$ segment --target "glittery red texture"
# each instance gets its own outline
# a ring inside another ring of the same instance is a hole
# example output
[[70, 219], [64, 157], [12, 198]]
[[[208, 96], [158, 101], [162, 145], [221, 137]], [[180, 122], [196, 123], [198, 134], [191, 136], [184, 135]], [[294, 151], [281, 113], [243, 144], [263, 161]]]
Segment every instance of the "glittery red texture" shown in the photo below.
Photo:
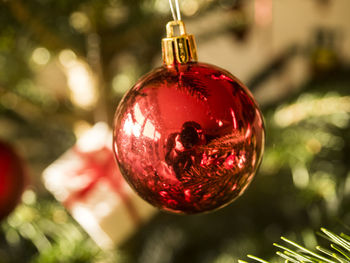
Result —
[[200, 63], [190, 63], [171, 67], [164, 66], [156, 69], [141, 79], [125, 96], [117, 109], [114, 125], [114, 151], [122, 174], [136, 192], [144, 199], [155, 206], [174, 213], [196, 213], [205, 212], [225, 206], [243, 193], [253, 178], [262, 158], [265, 136], [262, 116], [251, 94], [243, 84], [228, 72], [211, 65]]
[[25, 176], [23, 167], [22, 162], [20, 159], [11, 148], [11, 147], [1, 142], [0, 143], [0, 220], [6, 217], [9, 213], [13, 211], [19, 201], [25, 186]]

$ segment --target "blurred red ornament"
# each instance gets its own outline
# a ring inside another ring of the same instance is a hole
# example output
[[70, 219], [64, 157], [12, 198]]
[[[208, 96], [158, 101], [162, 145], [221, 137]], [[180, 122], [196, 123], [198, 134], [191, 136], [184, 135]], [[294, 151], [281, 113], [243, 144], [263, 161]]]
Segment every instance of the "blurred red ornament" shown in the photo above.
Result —
[[1, 220], [11, 213], [18, 203], [24, 190], [25, 184], [25, 175], [23, 166], [22, 162], [19, 157], [9, 145], [0, 142], [0, 220]]
[[[196, 56], [191, 37], [183, 29], [181, 37], [188, 41], [188, 56], [185, 63], [178, 63], [181, 58], [181, 51], [166, 48], [163, 39], [164, 65], [145, 76], [125, 95], [116, 112], [114, 126], [114, 151], [122, 174], [137, 193], [144, 199], [156, 207], [176, 213], [197, 213], [209, 211], [225, 206], [243, 193], [253, 178], [262, 158], [265, 134], [262, 115], [248, 89], [230, 73], [212, 65], [194, 62]], [[173, 58], [169, 60], [168, 52], [173, 52]]]

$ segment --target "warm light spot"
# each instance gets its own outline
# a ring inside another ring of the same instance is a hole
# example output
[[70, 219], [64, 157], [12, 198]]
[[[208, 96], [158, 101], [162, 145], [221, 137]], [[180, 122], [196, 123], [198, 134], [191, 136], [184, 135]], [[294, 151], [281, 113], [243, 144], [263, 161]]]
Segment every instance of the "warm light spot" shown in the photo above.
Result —
[[336, 199], [336, 187], [335, 180], [332, 174], [327, 173], [323, 171], [316, 171], [312, 176], [312, 180], [310, 184], [310, 188], [311, 187], [316, 191], [328, 201], [334, 200], [335, 197]]
[[244, 168], [245, 163], [246, 161], [246, 157], [244, 152], [243, 154], [241, 154], [240, 158], [239, 156], [238, 166], [240, 169]]
[[300, 165], [293, 168], [292, 173], [294, 185], [299, 188], [304, 188], [308, 186], [309, 182], [309, 174], [307, 169], [306, 168], [306, 167]]
[[69, 19], [69, 22], [72, 27], [79, 32], [84, 33], [89, 31], [90, 27], [90, 22], [88, 17], [85, 13], [81, 12], [75, 12], [73, 13], [72, 13]]
[[350, 96], [345, 96], [343, 97], [328, 97], [317, 99], [312, 99], [304, 100], [300, 102], [286, 106], [276, 111], [274, 118], [277, 124], [282, 127], [286, 127], [304, 120], [310, 117], [316, 117], [335, 114], [338, 113], [350, 113]]
[[43, 47], [39, 47], [35, 49], [32, 54], [32, 58], [33, 62], [39, 65], [46, 65], [49, 61], [51, 56], [49, 51], [45, 48]]
[[58, 224], [62, 224], [67, 222], [68, 217], [66, 212], [62, 209], [58, 209], [53, 212], [53, 221]]
[[260, 25], [261, 26], [267, 26], [271, 24], [272, 20], [272, 0], [255, 0], [255, 18], [256, 24]]
[[126, 20], [129, 16], [129, 9], [120, 5], [116, 6], [113, 6], [105, 8], [104, 13], [104, 18], [106, 21], [110, 26], [114, 26], [121, 23]]
[[23, 193], [22, 198], [22, 202], [28, 205], [33, 205], [36, 201], [36, 195], [34, 191], [30, 190], [27, 190]]
[[165, 191], [161, 191], [159, 192], [160, 196], [161, 196], [165, 198], [168, 197], [168, 193]]
[[320, 152], [322, 147], [321, 143], [316, 139], [312, 138], [313, 139], [308, 140], [306, 144], [306, 149], [310, 152], [314, 154], [316, 154]]
[[247, 139], [251, 137], [252, 133], [252, 131], [250, 123], [249, 124], [248, 122], [246, 131], [245, 135], [245, 139]]
[[161, 134], [160, 133], [156, 131], [155, 134], [155, 139], [158, 140], [161, 138]]
[[133, 134], [135, 137], [139, 137], [141, 134], [141, 126], [137, 123], [133, 123], [133, 121], [130, 112], [127, 116], [127, 118], [124, 123], [123, 129], [126, 134], [129, 135]]
[[117, 152], [118, 152], [118, 146], [116, 141], [113, 141], [114, 151]]
[[147, 120], [146, 124], [144, 128], [143, 133], [144, 136], [149, 138], [153, 140], [154, 138], [155, 140], [155, 128], [153, 124], [152, 124], [150, 120]]
[[79, 138], [92, 127], [91, 124], [86, 121], [82, 120], [81, 120], [74, 122], [74, 128], [73, 128], [76, 138]]
[[160, 13], [164, 14], [168, 14], [169, 10], [169, 5], [168, 1], [160, 0], [155, 0], [154, 5], [152, 7]]
[[87, 63], [76, 57], [75, 53], [70, 50], [62, 50], [59, 55], [59, 60], [62, 65], [67, 77], [68, 86], [70, 90], [70, 97], [72, 101], [75, 105], [84, 109], [88, 110], [94, 107], [97, 102], [98, 98], [98, 94], [96, 86], [96, 81], [94, 75], [91, 70]]
[[235, 161], [235, 157], [234, 155], [230, 155], [230, 156], [226, 158], [224, 165], [226, 169], [232, 169], [234, 167]]
[[100, 149], [104, 146], [107, 139], [110, 135], [108, 125], [105, 123], [100, 123], [96, 124], [93, 128], [89, 130], [82, 135], [77, 142], [77, 146], [81, 152], [88, 152], [95, 151]]
[[96, 205], [95, 210], [94, 208], [95, 212], [99, 215], [99, 217], [103, 218], [110, 214], [112, 211], [112, 207], [111, 207], [109, 202], [103, 201], [100, 202], [100, 203]]
[[141, 133], [141, 127], [138, 123], [134, 123], [133, 128], [132, 126], [133, 134], [135, 137], [140, 137]]
[[180, 140], [180, 135], [177, 135], [175, 139], [175, 149], [179, 151], [184, 151], [185, 149], [183, 145]]
[[199, 9], [199, 5], [197, 1], [195, 0], [186, 0], [181, 2], [181, 10], [183, 14], [187, 16], [191, 16], [195, 14], [198, 10]]
[[185, 189], [187, 190], [184, 190], [185, 199], [187, 202], [191, 201], [191, 190], [189, 189]]
[[75, 53], [71, 50], [65, 49], [67, 50], [62, 50], [59, 54], [59, 60], [62, 65], [67, 68], [74, 65], [75, 62], [77, 57]]
[[77, 63], [75, 66], [70, 68], [67, 73], [68, 77], [68, 84], [71, 91], [71, 98], [73, 103], [81, 107], [86, 109], [90, 109], [97, 101], [97, 93], [95, 89], [93, 76], [91, 74], [83, 63]]
[[233, 128], [236, 129], [237, 129], [237, 122], [235, 114], [233, 110], [234, 109], [230, 109], [233, 120]]
[[130, 77], [126, 74], [119, 74], [115, 76], [112, 81], [112, 86], [114, 91], [117, 95], [122, 96], [125, 92], [129, 90], [132, 84], [131, 81]]
[[136, 121], [139, 125], [143, 125], [143, 124], [145, 120], [145, 118], [142, 113], [138, 103], [136, 103], [134, 109], [134, 116], [136, 120]]
[[132, 133], [132, 126], [133, 124], [131, 115], [130, 113], [128, 114], [123, 126], [123, 131], [126, 133], [124, 134], [131, 135]]

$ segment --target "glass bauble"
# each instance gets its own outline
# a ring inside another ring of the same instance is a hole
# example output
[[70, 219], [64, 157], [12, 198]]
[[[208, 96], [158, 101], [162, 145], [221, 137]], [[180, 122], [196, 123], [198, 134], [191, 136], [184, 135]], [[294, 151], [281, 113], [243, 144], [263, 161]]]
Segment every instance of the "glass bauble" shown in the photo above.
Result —
[[25, 175], [24, 171], [23, 164], [19, 157], [10, 146], [0, 141], [0, 220], [4, 218], [11, 213], [18, 203], [23, 192], [25, 185]]
[[191, 62], [182, 65], [164, 66], [156, 69], [139, 80], [135, 85], [123, 98], [116, 112], [114, 124], [114, 152], [122, 174], [135, 191], [144, 199], [160, 209], [176, 213], [197, 213], [210, 211], [225, 206], [242, 194], [253, 179], [262, 158], [265, 135], [262, 115], [250, 92], [241, 82], [228, 72], [217, 67], [203, 63]]

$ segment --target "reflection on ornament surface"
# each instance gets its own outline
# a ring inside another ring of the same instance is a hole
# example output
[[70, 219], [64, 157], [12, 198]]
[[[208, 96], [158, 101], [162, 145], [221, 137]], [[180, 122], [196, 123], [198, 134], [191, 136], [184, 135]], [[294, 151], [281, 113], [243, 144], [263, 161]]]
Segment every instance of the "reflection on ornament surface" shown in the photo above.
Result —
[[251, 181], [262, 159], [265, 135], [262, 115], [247, 88], [228, 72], [211, 65], [200, 63], [189, 63], [168, 67], [164, 66], [156, 69], [141, 79], [124, 97], [116, 112], [114, 127], [114, 151], [123, 176], [142, 198], [161, 209], [177, 213], [198, 213], [213, 210], [226, 205], [242, 194]]

